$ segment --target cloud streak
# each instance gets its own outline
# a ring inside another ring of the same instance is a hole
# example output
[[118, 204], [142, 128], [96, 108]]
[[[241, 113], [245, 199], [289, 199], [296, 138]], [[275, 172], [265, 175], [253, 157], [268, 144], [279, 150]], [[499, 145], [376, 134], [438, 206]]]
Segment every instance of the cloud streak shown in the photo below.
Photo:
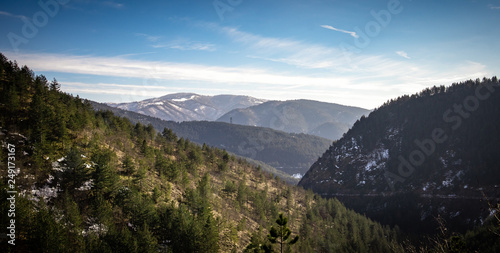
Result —
[[500, 6], [495, 6], [491, 4], [487, 6], [492, 10], [500, 10]]
[[165, 48], [176, 49], [185, 51], [189, 50], [208, 51], [213, 52], [211, 51], [216, 51], [216, 46], [213, 44], [194, 41], [184, 40], [176, 40], [166, 43], [158, 43], [154, 45], [151, 46], [154, 48]]
[[16, 15], [8, 12], [0, 11], [0, 15], [3, 16], [4, 16], [20, 19], [29, 19], [25, 16], [21, 15]]
[[336, 28], [329, 25], [321, 25], [321, 27], [327, 29], [340, 32], [348, 34], [355, 38], [359, 38], [359, 35], [356, 34], [356, 32], [350, 31], [345, 30]]
[[[222, 67], [194, 64], [177, 63], [171, 62], [147, 61], [133, 60], [115, 57], [78, 56], [58, 54], [12, 54], [17, 61], [30, 67], [37, 71], [45, 71], [106, 76], [123, 77], [164, 80], [173, 81], [192, 81], [213, 83], [238, 85], [245, 84], [269, 84], [285, 86], [303, 84], [320, 84], [343, 83], [348, 82], [346, 78], [328, 77], [311, 77], [303, 75], [294, 75], [287, 73], [275, 73], [263, 69], [247, 67]], [[10, 57], [10, 53], [5, 54]]]
[[402, 57], [407, 59], [411, 59], [405, 51], [396, 51], [396, 54]]
[[135, 36], [142, 37], [146, 38], [149, 42], [156, 42], [161, 38], [163, 37], [161, 36], [155, 36], [143, 33], [134, 33]]

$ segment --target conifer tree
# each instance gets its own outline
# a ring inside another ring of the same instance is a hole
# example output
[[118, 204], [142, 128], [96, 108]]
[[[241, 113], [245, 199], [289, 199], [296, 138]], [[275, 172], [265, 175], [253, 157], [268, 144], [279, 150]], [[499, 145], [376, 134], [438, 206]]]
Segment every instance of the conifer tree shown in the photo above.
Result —
[[299, 237], [298, 235], [293, 238], [294, 239], [289, 240], [291, 233], [291, 231], [287, 226], [288, 221], [286, 217], [283, 216], [283, 213], [280, 213], [278, 218], [276, 222], [278, 226], [276, 229], [273, 225], [268, 235], [268, 240], [273, 244], [279, 244], [280, 246], [281, 253], [283, 252], [283, 245], [292, 245], [296, 243], [298, 241]]

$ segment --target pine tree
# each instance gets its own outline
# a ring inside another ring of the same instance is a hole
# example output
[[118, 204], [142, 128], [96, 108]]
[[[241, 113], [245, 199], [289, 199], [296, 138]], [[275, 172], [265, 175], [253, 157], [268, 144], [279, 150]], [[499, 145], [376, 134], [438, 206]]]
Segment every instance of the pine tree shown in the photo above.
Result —
[[67, 154], [64, 161], [61, 163], [64, 168], [61, 178], [61, 187], [63, 191], [68, 192], [74, 195], [76, 188], [81, 187], [82, 183], [89, 179], [90, 175], [89, 171], [86, 166], [85, 166], [80, 153], [76, 150], [72, 148]]
[[57, 92], [60, 91], [60, 85], [55, 78], [54, 78], [52, 82], [50, 84], [50, 90], [53, 91]]
[[138, 232], [138, 252], [150, 253], [157, 252], [158, 252], [158, 243], [156, 238], [153, 234], [149, 229], [147, 223], [144, 223], [143, 227]]
[[129, 155], [126, 155], [123, 161], [122, 166], [123, 169], [126, 175], [132, 175], [135, 171], [136, 170], [135, 165], [132, 159]]
[[112, 158], [116, 155], [110, 150], [101, 150], [103, 151], [98, 151], [92, 156], [92, 160], [97, 164], [93, 167], [96, 169], [92, 175], [94, 182], [94, 186], [93, 190], [98, 194], [104, 194], [107, 196], [114, 193], [118, 179], [117, 174], [113, 171], [112, 167]]
[[287, 226], [288, 221], [286, 217], [283, 216], [283, 213], [280, 213], [278, 218], [276, 222], [278, 226], [276, 229], [273, 225], [268, 235], [268, 240], [273, 244], [278, 244], [280, 245], [281, 253], [283, 253], [283, 245], [292, 245], [296, 243], [298, 241], [299, 237], [298, 235], [293, 238], [294, 239], [289, 240], [291, 233], [291, 231]]

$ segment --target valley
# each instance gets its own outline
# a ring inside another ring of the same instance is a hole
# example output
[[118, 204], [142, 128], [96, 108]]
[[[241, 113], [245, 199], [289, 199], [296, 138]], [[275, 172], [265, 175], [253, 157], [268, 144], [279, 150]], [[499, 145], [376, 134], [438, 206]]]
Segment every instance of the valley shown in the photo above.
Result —
[[[17, 171], [2, 170], [0, 188], [5, 189], [16, 179], [15, 231], [8, 247], [15, 252], [255, 252], [278, 249], [271, 239], [278, 217], [286, 216], [291, 234], [299, 236], [284, 249], [291, 252], [403, 252], [420, 250], [438, 252], [453, 239], [462, 250], [498, 250], [499, 210], [497, 128], [492, 122], [498, 122], [498, 93], [493, 93], [458, 123], [451, 126], [441, 112], [429, 108], [447, 108], [470, 97], [479, 86], [499, 87], [497, 77], [426, 89], [418, 94], [392, 100], [356, 121], [343, 137], [335, 141], [302, 133], [290, 133], [269, 128], [214, 121], [167, 121], [86, 100], [61, 92], [57, 80], [49, 81], [42, 75], [36, 76], [25, 66], [21, 67], [2, 56], [1, 66], [0, 127], [1, 156], [15, 156]], [[424, 140], [434, 129], [442, 129], [448, 140], [429, 145], [415, 140]], [[10, 213], [9, 191], [1, 190], [0, 213]], [[427, 154], [424, 162], [415, 162], [415, 147]], [[10, 221], [4, 214], [0, 219], [1, 225], [7, 227]], [[297, 185], [292, 174], [305, 174]], [[402, 167], [400, 157], [409, 157]], [[183, 103], [188, 99], [173, 98]], [[437, 228], [448, 232], [436, 233]]]

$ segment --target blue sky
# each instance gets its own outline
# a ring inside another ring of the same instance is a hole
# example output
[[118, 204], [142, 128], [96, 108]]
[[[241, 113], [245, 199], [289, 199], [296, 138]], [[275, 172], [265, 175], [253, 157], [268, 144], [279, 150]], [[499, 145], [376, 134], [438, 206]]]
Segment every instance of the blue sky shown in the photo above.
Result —
[[472, 1], [374, 0], [359, 1], [351, 0], [328, 1], [270, 0], [136, 1], [52, 0], [30, 1], [20, 0], [0, 2], [0, 51], [10, 59], [28, 67], [50, 79], [55, 78], [61, 83], [63, 91], [101, 102], [128, 102], [179, 92], [191, 92], [208, 95], [225, 94], [249, 95], [260, 98], [281, 100], [302, 98], [357, 106], [372, 109], [392, 98], [417, 92], [432, 85], [445, 85], [464, 80], [500, 75], [500, 1], [476, 0]]

